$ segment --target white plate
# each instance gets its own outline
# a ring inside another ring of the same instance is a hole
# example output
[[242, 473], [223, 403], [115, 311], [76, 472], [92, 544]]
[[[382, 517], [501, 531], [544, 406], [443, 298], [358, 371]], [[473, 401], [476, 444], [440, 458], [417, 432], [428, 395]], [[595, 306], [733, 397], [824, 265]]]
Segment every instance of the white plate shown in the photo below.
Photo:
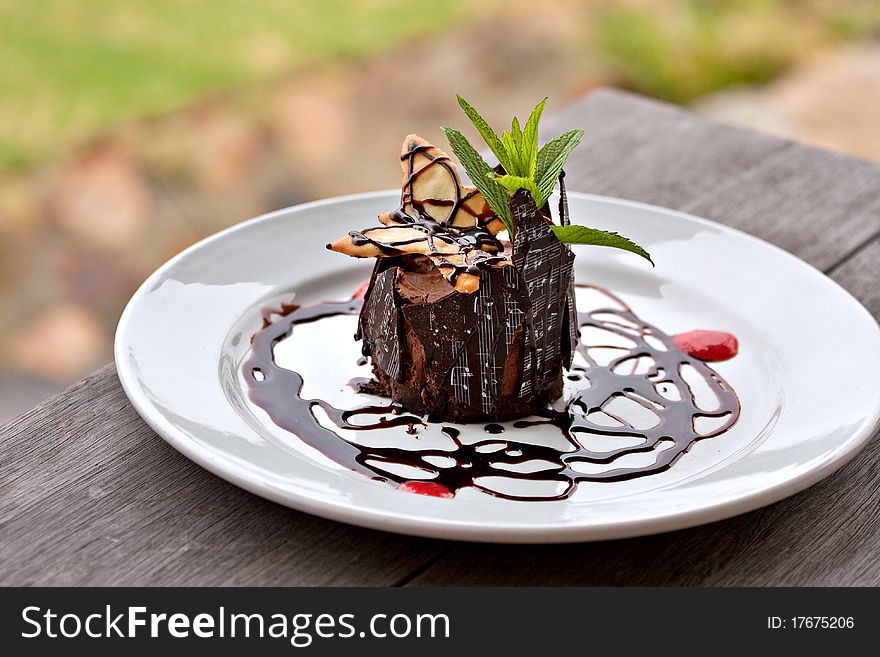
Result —
[[[619, 294], [645, 320], [672, 334], [697, 327], [732, 331], [740, 339], [740, 355], [714, 367], [738, 392], [743, 408], [739, 422], [722, 436], [699, 442], [666, 472], [623, 482], [582, 484], [573, 498], [550, 502], [509, 501], [465, 489], [449, 500], [402, 492], [331, 462], [273, 424], [264, 411], [249, 402], [241, 369], [253, 333], [260, 327], [260, 309], [294, 298], [301, 304], [345, 298], [369, 275], [371, 264], [326, 251], [323, 245], [349, 230], [370, 224], [379, 212], [397, 206], [398, 192], [380, 192], [327, 200], [286, 209], [234, 226], [186, 250], [155, 272], [135, 294], [120, 320], [115, 343], [116, 364], [122, 384], [135, 409], [171, 445], [205, 468], [251, 492], [290, 507], [337, 520], [390, 531], [443, 538], [503, 542], [563, 542], [618, 538], [678, 529], [732, 516], [782, 499], [826, 477], [851, 459], [875, 432], [880, 421], [880, 335], [876, 322], [857, 301], [832, 281], [790, 254], [746, 234], [688, 215], [635, 202], [571, 193], [572, 221], [621, 232], [647, 247], [658, 265], [654, 270], [632, 254], [592, 247], [577, 247], [577, 281], [599, 284]], [[321, 353], [327, 377], [320, 383], [339, 391], [352, 375], [354, 342], [314, 336], [313, 353]]]

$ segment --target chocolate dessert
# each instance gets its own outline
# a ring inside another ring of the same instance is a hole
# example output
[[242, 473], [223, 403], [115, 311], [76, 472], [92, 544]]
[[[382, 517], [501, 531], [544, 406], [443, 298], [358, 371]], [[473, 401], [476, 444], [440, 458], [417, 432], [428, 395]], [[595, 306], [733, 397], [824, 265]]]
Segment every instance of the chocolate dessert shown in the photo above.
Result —
[[[468, 103], [458, 101], [499, 162], [492, 168], [456, 129], [443, 128], [454, 152], [474, 186], [464, 184], [454, 163], [440, 149], [415, 135], [406, 136], [402, 152], [403, 186], [399, 208], [380, 214], [378, 225], [349, 233], [327, 247], [352, 257], [376, 257], [372, 277], [348, 299], [308, 305], [285, 303], [263, 309], [263, 328], [252, 337], [250, 354], [241, 367], [250, 400], [282, 428], [335, 463], [406, 492], [450, 499], [464, 488], [516, 501], [559, 501], [573, 496], [581, 483], [613, 483], [656, 474], [669, 469], [699, 441], [721, 436], [738, 421], [741, 406], [733, 388], [709, 364], [735, 357], [739, 345], [734, 335], [716, 330], [694, 330], [671, 336], [643, 319], [620, 298], [599, 286], [573, 281], [571, 244], [611, 246], [651, 259], [645, 250], [619, 234], [570, 223], [562, 170], [567, 156], [580, 140], [583, 131], [571, 130], [538, 147], [537, 125], [544, 103], [539, 103], [522, 129], [517, 121], [499, 137]], [[307, 324], [335, 343], [356, 331], [364, 356], [358, 357], [355, 342], [341, 349], [353, 369], [327, 372], [322, 362], [278, 362], [276, 348], [283, 343], [308, 341]], [[558, 186], [559, 199], [556, 223], [547, 200]], [[476, 421], [485, 424], [467, 427], [457, 423]], [[363, 377], [368, 362], [374, 378]], [[575, 290], [583, 307], [575, 309]]]
[[392, 398], [412, 413], [450, 422], [506, 420], [534, 414], [562, 395], [563, 370], [569, 367], [578, 339], [570, 243], [589, 243], [616, 246], [648, 256], [638, 247], [619, 235], [571, 225], [562, 182], [557, 225], [553, 221], [548, 198], [562, 176], [563, 160], [579, 141], [582, 131], [570, 131], [538, 149], [537, 128], [544, 101], [536, 107], [523, 130], [514, 118], [512, 130], [499, 138], [465, 101], [458, 99], [500, 162], [491, 169], [457, 130], [444, 129], [455, 152], [475, 186], [464, 185], [454, 164], [443, 151], [414, 134], [406, 137], [401, 156], [403, 183], [400, 206], [379, 216], [379, 226], [349, 233], [327, 247], [353, 257], [377, 257], [359, 318], [357, 338], [363, 340], [363, 353], [370, 358], [375, 379], [364, 385], [364, 391]]

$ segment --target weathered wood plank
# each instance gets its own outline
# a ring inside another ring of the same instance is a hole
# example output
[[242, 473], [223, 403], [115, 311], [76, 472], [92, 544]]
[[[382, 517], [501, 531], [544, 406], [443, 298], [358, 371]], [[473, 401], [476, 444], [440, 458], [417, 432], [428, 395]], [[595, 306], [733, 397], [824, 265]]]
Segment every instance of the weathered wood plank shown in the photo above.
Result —
[[831, 277], [843, 286], [861, 302], [875, 318], [880, 318], [880, 263], [880, 237], [865, 245], [844, 262], [831, 271]]
[[774, 137], [710, 121], [662, 103], [614, 91], [604, 90], [593, 93], [550, 119], [546, 135], [574, 127], [586, 129], [585, 143], [571, 154], [567, 180], [571, 189], [632, 199], [690, 212], [740, 229], [779, 245], [825, 271], [876, 234], [880, 223], [880, 202], [878, 165]]
[[[807, 492], [765, 510], [715, 525], [664, 536], [586, 546], [514, 547], [454, 545], [357, 529], [294, 512], [255, 497], [200, 469], [169, 447], [146, 426], [128, 404], [109, 366], [0, 430], [0, 584], [390, 584], [409, 579], [446, 550], [451, 553], [415, 579], [417, 584], [522, 583], [878, 583], [877, 530], [878, 447], [876, 442], [843, 472]], [[571, 188], [631, 198], [692, 211], [765, 237], [825, 268], [838, 264], [833, 274], [876, 314], [880, 308], [877, 285], [880, 250], [876, 240], [857, 251], [877, 228], [879, 177], [876, 166], [699, 119], [665, 105], [615, 92], [598, 92], [556, 116], [552, 131], [574, 124], [588, 129], [588, 143], [567, 168]]]
[[392, 585], [426, 562], [440, 549], [437, 543], [351, 527], [293, 511], [251, 495], [198, 467], [166, 444], [144, 423], [129, 404], [110, 365], [6, 426], [0, 433], [4, 457], [0, 463], [0, 585], [237, 585]]

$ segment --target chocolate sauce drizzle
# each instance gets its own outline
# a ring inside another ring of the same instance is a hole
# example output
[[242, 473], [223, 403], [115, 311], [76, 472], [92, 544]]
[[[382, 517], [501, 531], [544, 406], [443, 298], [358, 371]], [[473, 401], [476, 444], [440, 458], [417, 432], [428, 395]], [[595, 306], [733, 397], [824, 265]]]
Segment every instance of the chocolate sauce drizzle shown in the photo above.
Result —
[[[384, 256], [400, 256], [406, 253], [400, 247], [426, 240], [429, 253], [447, 273], [446, 277], [453, 284], [462, 273], [478, 275], [481, 269], [492, 266], [501, 266], [508, 263], [507, 258], [498, 254], [504, 250], [504, 246], [486, 227], [465, 202], [478, 193], [474, 190], [462, 195], [458, 176], [448, 156], [428, 153], [433, 146], [420, 144], [410, 141], [406, 152], [401, 155], [401, 160], [408, 163], [406, 180], [403, 185], [399, 207], [389, 214], [395, 224], [371, 228], [368, 235], [361, 231], [349, 231], [354, 246], [374, 245]], [[413, 192], [413, 186], [418, 177], [433, 166], [441, 166], [450, 177], [455, 191], [455, 199], [440, 199], [434, 198], [418, 199]], [[383, 240], [373, 237], [377, 232], [396, 229], [403, 225], [422, 232], [426, 237], [400, 240]], [[459, 211], [473, 217], [474, 227], [460, 228], [452, 225]], [[425, 209], [428, 205], [450, 208], [444, 220], [438, 221]], [[415, 170], [415, 156], [421, 154], [431, 162]], [[448, 255], [462, 255], [462, 264], [449, 260]], [[406, 211], [407, 205], [412, 209], [412, 215]], [[451, 254], [449, 246], [454, 246], [455, 250]]]
[[[499, 424], [487, 424], [484, 430], [492, 436], [472, 443], [464, 443], [456, 426], [443, 425], [440, 430], [453, 442], [453, 449], [420, 448], [418, 431], [432, 421], [409, 414], [397, 404], [369, 405], [349, 410], [339, 409], [322, 399], [302, 399], [303, 377], [298, 373], [275, 364], [272, 350], [278, 342], [290, 336], [295, 326], [339, 315], [358, 315], [362, 302], [358, 299], [307, 306], [287, 305], [263, 316], [276, 318], [253, 337], [251, 353], [242, 367], [252, 401], [267, 412], [274, 422], [337, 463], [379, 481], [397, 485], [409, 479], [393, 472], [388, 466], [409, 466], [425, 473], [424, 479], [443, 485], [452, 492], [470, 486], [488, 494], [508, 499], [533, 501], [562, 500], [572, 495], [580, 482], [617, 482], [666, 471], [697, 441], [718, 436], [734, 425], [740, 415], [740, 402], [729, 384], [705, 363], [676, 349], [672, 337], [639, 318], [627, 305], [609, 292], [593, 286], [617, 305], [577, 314], [580, 329], [595, 328], [615, 334], [633, 346], [578, 345], [577, 350], [586, 366], [573, 366], [567, 376], [569, 382], [579, 378], [584, 384], [569, 399], [563, 411], [548, 407], [537, 416], [511, 423], [516, 430], [543, 424], [557, 427], [566, 440], [567, 449], [523, 442]], [[404, 447], [367, 447], [349, 440], [321, 423], [315, 413], [319, 408], [337, 429], [360, 431], [401, 427]], [[562, 484], [561, 491], [548, 495], [513, 495], [493, 489], [487, 481], [488, 477]], [[657, 416], [655, 425], [640, 429], [608, 408], [609, 403], [623, 397]], [[685, 367], [702, 380], [716, 399], [711, 408], [700, 407], [684, 373]], [[656, 452], [653, 462], [640, 466], [614, 466], [614, 462], [626, 455]], [[578, 436], [588, 436], [609, 441], [609, 449], [600, 451], [585, 448]], [[599, 365], [592, 352], [597, 349], [616, 349], [622, 353], [605, 365]], [[611, 466], [599, 472], [578, 471], [578, 464]], [[707, 431], [698, 431], [696, 423], [703, 418], [717, 421]], [[516, 468], [530, 462], [541, 462], [541, 469], [524, 472]], [[595, 422], [592, 414], [604, 414], [613, 424]], [[614, 447], [614, 440], [626, 438], [628, 445]], [[448, 467], [437, 467], [438, 460], [453, 463]]]

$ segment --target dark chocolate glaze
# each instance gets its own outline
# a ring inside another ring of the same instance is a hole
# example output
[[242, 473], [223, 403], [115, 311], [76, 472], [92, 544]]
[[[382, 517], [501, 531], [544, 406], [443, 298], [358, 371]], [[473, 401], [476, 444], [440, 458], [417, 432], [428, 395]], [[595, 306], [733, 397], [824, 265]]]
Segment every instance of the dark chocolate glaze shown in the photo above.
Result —
[[[501, 498], [536, 501], [557, 500], [569, 497], [581, 482], [614, 482], [646, 476], [667, 470], [697, 441], [719, 436], [739, 419], [740, 403], [730, 385], [705, 363], [676, 349], [672, 337], [640, 319], [629, 307], [608, 292], [595, 287], [620, 305], [578, 314], [579, 328], [594, 327], [617, 334], [634, 343], [607, 365], [598, 365], [589, 352], [599, 345], [576, 347], [587, 367], [572, 367], [568, 379], [578, 375], [586, 384], [573, 395], [563, 411], [548, 407], [535, 416], [512, 423], [518, 429], [547, 424], [559, 428], [569, 445], [565, 450], [519, 441], [511, 430], [502, 439], [499, 424], [485, 425], [492, 437], [465, 445], [460, 439], [460, 430], [447, 424], [440, 429], [452, 442], [453, 449], [421, 448], [413, 441], [408, 447], [366, 447], [350, 441], [318, 421], [314, 411], [319, 408], [336, 428], [346, 430], [367, 430], [400, 427], [416, 441], [419, 427], [432, 421], [412, 415], [396, 404], [371, 405], [349, 410], [339, 409], [320, 399], [302, 399], [302, 375], [274, 364], [273, 345], [290, 335], [296, 325], [339, 315], [358, 315], [362, 303], [359, 299], [304, 307], [290, 305], [263, 315], [276, 318], [253, 337], [251, 353], [242, 367], [252, 401], [266, 411], [275, 423], [336, 462], [373, 479], [396, 485], [408, 480], [382, 466], [405, 465], [424, 471], [426, 478], [453, 491], [469, 486]], [[530, 496], [510, 495], [491, 488], [485, 481], [489, 476], [561, 484], [561, 491], [550, 495]], [[638, 429], [604, 408], [617, 397], [625, 397], [656, 414], [657, 422], [653, 427]], [[651, 463], [642, 466], [616, 467], [589, 474], [577, 470], [578, 464], [607, 465], [626, 455], [651, 452], [662, 443], [669, 443]], [[684, 367], [691, 367], [718, 399], [710, 411], [699, 407], [682, 372]], [[601, 451], [586, 449], [578, 439], [581, 435], [636, 439], [638, 443]], [[702, 434], [694, 424], [699, 418], [716, 418], [721, 424]], [[599, 411], [620, 422], [618, 427], [595, 423], [588, 416]], [[533, 461], [546, 462], [544, 470], [521, 472], [509, 468]], [[644, 356], [654, 361], [646, 373], [636, 375], [638, 360]], [[442, 456], [455, 462], [451, 467], [439, 467], [430, 461]], [[677, 400], [663, 396], [661, 386], [677, 388]]]

